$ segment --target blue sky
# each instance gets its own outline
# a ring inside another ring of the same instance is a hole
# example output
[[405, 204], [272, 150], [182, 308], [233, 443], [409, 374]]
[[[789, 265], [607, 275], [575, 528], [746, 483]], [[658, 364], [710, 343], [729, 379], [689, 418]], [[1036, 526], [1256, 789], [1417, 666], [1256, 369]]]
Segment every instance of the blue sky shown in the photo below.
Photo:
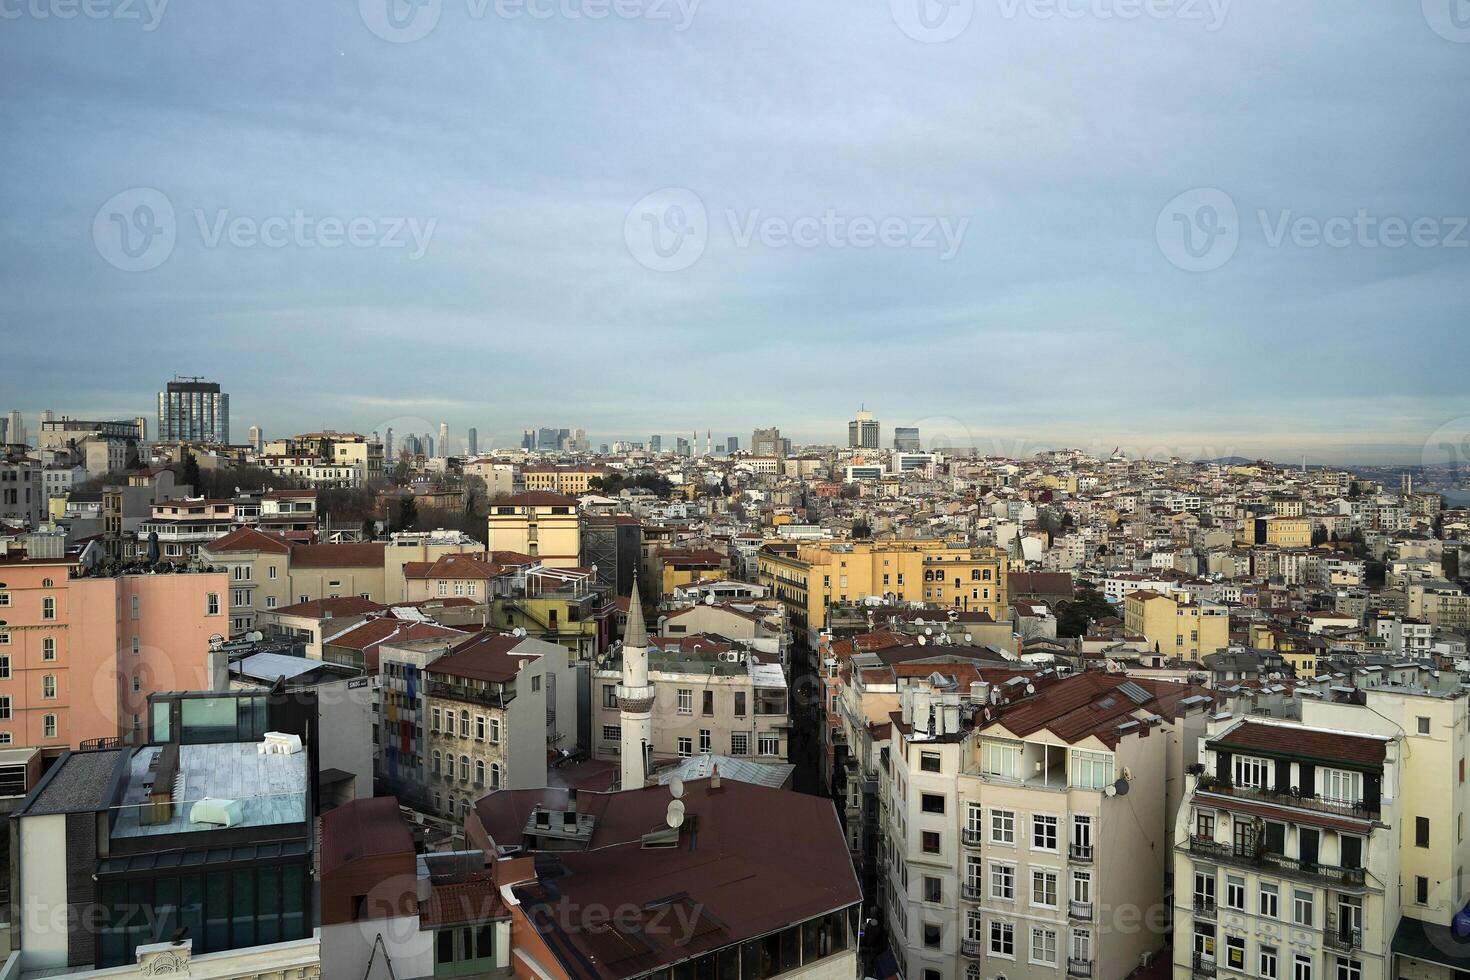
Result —
[[748, 438], [752, 425], [776, 424], [798, 440], [838, 440], [860, 401], [884, 422], [950, 432], [999, 451], [1057, 445], [1339, 461], [1420, 461], [1438, 431], [1466, 429], [1470, 214], [1470, 10], [1464, 0], [1363, 4], [1148, 0], [808, 0], [495, 0], [165, 1], [92, 0], [91, 14], [61, 19], [72, 0], [0, 0], [0, 166], [8, 188], [0, 222], [0, 329], [6, 337], [0, 408], [87, 415], [152, 414], [155, 392], [173, 372], [208, 375], [230, 390], [237, 437], [253, 422], [273, 433], [319, 428], [480, 429], [482, 444], [504, 444], [531, 425], [583, 426], [597, 438], [708, 428]]

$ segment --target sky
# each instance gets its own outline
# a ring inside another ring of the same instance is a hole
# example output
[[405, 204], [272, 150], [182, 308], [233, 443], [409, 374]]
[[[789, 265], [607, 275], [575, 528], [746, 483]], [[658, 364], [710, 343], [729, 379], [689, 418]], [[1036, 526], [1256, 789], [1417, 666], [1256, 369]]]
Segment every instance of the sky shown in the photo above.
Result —
[[397, 432], [478, 429], [482, 447], [513, 444], [528, 426], [584, 427], [596, 442], [706, 429], [747, 439], [753, 426], [776, 425], [797, 441], [839, 442], [860, 403], [890, 429], [903, 424], [1010, 455], [1060, 445], [1144, 453], [1369, 463], [1458, 461], [1470, 452], [1470, 221], [1470, 1], [1341, 4], [1340, 0], [418, 0], [0, 0], [0, 408], [85, 416], [154, 415], [157, 390], [176, 372], [217, 379], [231, 395], [234, 438], [256, 423], [270, 435], [331, 428]]

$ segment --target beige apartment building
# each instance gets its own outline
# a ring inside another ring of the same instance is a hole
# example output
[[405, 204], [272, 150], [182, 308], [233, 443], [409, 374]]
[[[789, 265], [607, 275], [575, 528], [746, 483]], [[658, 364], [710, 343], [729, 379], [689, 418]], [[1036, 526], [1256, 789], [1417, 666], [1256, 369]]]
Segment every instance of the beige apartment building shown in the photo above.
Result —
[[200, 547], [200, 561], [224, 569], [230, 581], [229, 636], [237, 636], [259, 628], [259, 614], [293, 605], [290, 570], [290, 545], [280, 538], [251, 528], [242, 528]]
[[1203, 655], [1225, 649], [1229, 643], [1229, 607], [1205, 600], [1193, 601], [1188, 593], [1180, 592], [1163, 594], [1141, 589], [1126, 596], [1124, 604], [1125, 628], [1128, 633], [1145, 636], [1149, 645], [1165, 656], [1198, 661]]
[[581, 550], [581, 518], [575, 498], [544, 490], [529, 491], [499, 500], [492, 506], [488, 518], [487, 543], [489, 552], [510, 551], [537, 557], [549, 568], [574, 568], [579, 566]]
[[292, 547], [290, 558], [291, 586], [294, 604], [321, 599], [356, 596], [378, 603], [386, 602], [385, 544], [381, 542], [297, 545]]
[[548, 491], [559, 494], [580, 495], [589, 492], [591, 481], [606, 476], [612, 472], [607, 466], [584, 466], [526, 465], [521, 468], [521, 478], [524, 491]]
[[[672, 641], [663, 649], [651, 645], [648, 652], [648, 676], [657, 694], [652, 709], [652, 759], [655, 763], [702, 754], [721, 754], [762, 763], [787, 761], [790, 724], [786, 679], [780, 666], [703, 637], [711, 642], [699, 643]], [[621, 749], [620, 711], [616, 691], [622, 677], [621, 658], [613, 657], [594, 671], [591, 743], [594, 759], [618, 760]]]

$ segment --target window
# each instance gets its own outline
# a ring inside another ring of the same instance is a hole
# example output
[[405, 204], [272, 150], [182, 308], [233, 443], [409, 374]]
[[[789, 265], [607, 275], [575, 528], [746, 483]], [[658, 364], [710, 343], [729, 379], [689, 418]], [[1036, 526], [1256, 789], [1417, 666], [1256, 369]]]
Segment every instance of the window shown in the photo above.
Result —
[[495, 718], [490, 718], [490, 734], [489, 741], [493, 744], [498, 744], [501, 740], [501, 723], [499, 719]]
[[1015, 844], [1015, 812], [1006, 810], [991, 810], [991, 839], [993, 843]]
[[1266, 760], [1261, 758], [1245, 756], [1235, 756], [1233, 765], [1235, 785], [1244, 788], [1266, 788], [1268, 765]]
[[1014, 937], [1012, 924], [992, 919], [990, 926], [990, 954], [1005, 957], [1014, 957]]
[[616, 685], [610, 684], [606, 684], [602, 686], [602, 706], [605, 708], [614, 708], [618, 707], [618, 700], [616, 694]]
[[459, 777], [461, 781], [468, 781], [470, 778], [470, 758], [466, 755], [461, 755], [459, 765]]
[[438, 750], [434, 750], [431, 759], [431, 773], [438, 776], [441, 772], [442, 766], [442, 753]]
[[55, 598], [47, 596], [42, 599], [42, 620], [53, 620], [56, 618], [55, 611]]
[[9, 655], [0, 655], [0, 680], [5, 680], [11, 678], [10, 659]]
[[132, 656], [139, 656], [141, 651], [140, 641], [139, 637], [135, 636], [131, 638], [131, 652]]
[[1243, 912], [1245, 908], [1245, 879], [1231, 875], [1226, 878], [1225, 904], [1227, 908]]
[[475, 738], [479, 741], [485, 741], [487, 736], [487, 719], [482, 715], [475, 716]]
[[130, 596], [130, 618], [135, 620], [139, 618], [140, 612], [140, 597], [135, 594]]
[[459, 736], [465, 738], [470, 738], [471, 722], [468, 710], [461, 710], [459, 717]]
[[9, 695], [0, 695], [0, 720], [7, 720], [11, 719], [11, 699]]
[[10, 635], [8, 631], [0, 630], [0, 645], [10, 645]]
[[939, 925], [932, 923], [924, 923], [922, 932], [924, 946], [931, 948], [939, 948], [942, 941], [942, 933]]
[[945, 811], [945, 799], [943, 795], [926, 793], [921, 795], [921, 808], [923, 812], [942, 815]]
[[265, 605], [267, 609], [273, 609], [277, 608], [277, 597], [273, 595], [266, 596]]
[[1072, 786], [1084, 789], [1100, 790], [1114, 781], [1112, 756], [1107, 754], [1083, 751], [1072, 751]]
[[1431, 721], [1429, 717], [1425, 716], [1418, 716], [1416, 720], [1417, 724], [1417, 734], [1422, 735], [1429, 735], [1431, 730]]
[[937, 903], [942, 903], [942, 883], [939, 877], [925, 876], [923, 880], [923, 884], [924, 902]]
[[492, 789], [500, 789], [502, 781], [502, 771], [501, 766], [497, 763], [492, 763], [490, 768], [491, 786]]
[[735, 717], [744, 717], [746, 714], [746, 692], [738, 691], [734, 693], [734, 708], [733, 712]]
[[141, 689], [141, 683], [140, 674], [134, 673], [131, 679], [131, 688], [133, 693], [139, 693]]
[[1031, 931], [1031, 962], [1046, 965], [1055, 965], [1057, 961], [1057, 933], [1053, 930], [1034, 926]]
[[745, 756], [749, 754], [749, 734], [745, 732], [736, 732], [731, 734], [731, 756]]
[[531, 678], [531, 688], [532, 692], [540, 692], [542, 687], [542, 679], [541, 675], [533, 675]]
[[56, 675], [47, 674], [42, 677], [42, 695], [43, 699], [55, 699], [57, 695]]
[[476, 760], [474, 765], [475, 777], [475, 785], [484, 787], [486, 779], [486, 766], [484, 760]]
[[11, 744], [12, 738], [11, 733], [7, 731], [0, 731], [0, 745], [6, 745]]
[[1275, 947], [1262, 946], [1259, 951], [1258, 961], [1259, 965], [1259, 976], [1265, 980], [1278, 980], [1278, 963], [1277, 951]]
[[702, 693], [702, 714], [706, 716], [712, 716], [714, 713], [714, 691], [705, 689]]
[[1009, 901], [1015, 900], [1015, 869], [1012, 865], [999, 864], [992, 862], [990, 868], [991, 898]]
[[1421, 816], [1415, 817], [1415, 846], [1421, 848], [1428, 848], [1430, 845], [1430, 823], [1429, 818]]
[[982, 772], [986, 775], [1012, 779], [1020, 779], [1021, 753], [1021, 743], [991, 739], [987, 739], [982, 744]]
[[693, 742], [692, 738], [686, 736], [682, 736], [677, 739], [677, 753], [679, 757], [684, 758], [692, 757], [693, 753]]
[[760, 732], [758, 736], [758, 743], [757, 747], [759, 755], [766, 756], [780, 756], [780, 735], [772, 732]]
[[220, 614], [220, 605], [218, 593], [212, 592], [206, 593], [206, 615], [214, 616]]
[[54, 661], [56, 658], [56, 640], [52, 637], [46, 637], [42, 639], [42, 661]]
[[927, 772], [933, 772], [937, 773], [942, 771], [942, 758], [940, 754], [931, 752], [921, 752], [920, 763], [921, 770]]
[[1057, 898], [1057, 872], [1050, 869], [1032, 868], [1031, 903], [1037, 906], [1049, 908], [1056, 908], [1058, 903]]
[[620, 742], [621, 738], [621, 730], [620, 725], [602, 725], [602, 739], [607, 742]]
[[441, 725], [441, 711], [437, 706], [430, 709], [430, 728], [431, 732], [439, 732]]
[[1033, 816], [1033, 832], [1032, 849], [1054, 851], [1058, 850], [1058, 822], [1055, 816], [1038, 814]]
[[1262, 882], [1259, 889], [1258, 902], [1258, 914], [1263, 917], [1272, 918], [1279, 918], [1279, 893], [1276, 884]]
[[55, 738], [57, 735], [57, 716], [54, 714], [47, 714], [43, 716], [43, 737], [50, 738]]
[[1335, 980], [1362, 980], [1362, 966], [1359, 960], [1339, 959], [1337, 963]]
[[692, 714], [692, 689], [677, 689], [677, 711], [681, 714]]
[[1313, 980], [1313, 962], [1309, 955], [1298, 954], [1294, 957], [1293, 974], [1292, 980]]
[[1423, 876], [1415, 876], [1415, 902], [1420, 905], [1427, 905], [1429, 901], [1429, 883], [1427, 877]]
[[1362, 800], [1362, 773], [1328, 768], [1323, 771], [1323, 796], [1329, 801], [1357, 804]]
[[278, 575], [278, 570], [277, 566], [272, 565], [268, 567], [268, 579], [275, 580]]
[[1245, 971], [1245, 941], [1243, 937], [1227, 936], [1225, 941], [1226, 947], [1226, 963], [1232, 970]]
[[942, 849], [941, 836], [939, 832], [931, 831], [923, 831], [921, 839], [921, 846], [924, 853], [939, 854]]
[[7, 607], [11, 605], [10, 596], [8, 592], [0, 592], [0, 607]]
[[712, 750], [712, 733], [710, 729], [700, 729], [699, 734], [699, 751], [703, 754], [709, 754]]
[[1293, 924], [1309, 927], [1314, 927], [1314, 894], [1309, 890], [1295, 889], [1293, 896]]

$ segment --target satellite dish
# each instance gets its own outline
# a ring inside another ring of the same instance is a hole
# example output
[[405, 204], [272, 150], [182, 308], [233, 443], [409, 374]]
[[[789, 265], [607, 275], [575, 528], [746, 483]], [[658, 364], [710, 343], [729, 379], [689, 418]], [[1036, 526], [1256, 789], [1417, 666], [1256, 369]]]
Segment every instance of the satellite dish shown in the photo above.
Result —
[[1104, 795], [1111, 798], [1117, 795], [1116, 783], [1107, 786], [1103, 788]]
[[926, 637], [922, 635], [917, 637], [917, 641], [920, 646], [926, 645]]
[[971, 633], [966, 633], [964, 636], [966, 643], [970, 643], [973, 641], [973, 637]]
[[672, 797], [676, 800], [681, 799], [684, 795], [685, 789], [683, 779], [678, 776], [674, 776], [669, 783], [668, 787]]
[[1130, 785], [1127, 778], [1121, 778], [1105, 790], [1109, 796], [1122, 796], [1127, 795]]
[[1026, 694], [1035, 694], [1035, 688], [1034, 684], [1027, 683], [1025, 688]]
[[680, 800], [676, 799], [670, 801], [666, 814], [666, 822], [668, 827], [672, 829], [676, 829], [683, 825], [685, 818], [685, 804]]
[[217, 633], [213, 633], [209, 638], [210, 649], [216, 651], [222, 648], [224, 640], [223, 636]]
[[925, 635], [932, 636], [933, 632], [932, 627], [925, 627]]
[[716, 604], [716, 598], [715, 593], [711, 592], [706, 595], [706, 604], [712, 606]]

